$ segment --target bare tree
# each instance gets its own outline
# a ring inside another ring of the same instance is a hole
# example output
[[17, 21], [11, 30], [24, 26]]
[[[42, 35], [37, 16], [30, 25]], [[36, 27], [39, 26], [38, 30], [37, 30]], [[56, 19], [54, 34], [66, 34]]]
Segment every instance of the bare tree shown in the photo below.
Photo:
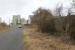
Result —
[[61, 16], [63, 8], [63, 4], [58, 3], [56, 6], [55, 10], [56, 14], [56, 16]]

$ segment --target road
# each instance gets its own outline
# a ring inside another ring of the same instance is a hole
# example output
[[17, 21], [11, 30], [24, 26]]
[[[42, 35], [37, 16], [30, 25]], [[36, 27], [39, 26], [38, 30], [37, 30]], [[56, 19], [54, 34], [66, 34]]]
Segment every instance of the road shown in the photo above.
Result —
[[22, 50], [23, 43], [22, 42], [22, 29], [24, 28], [19, 28], [17, 27], [12, 30], [7, 32], [1, 33], [0, 34], [0, 50]]

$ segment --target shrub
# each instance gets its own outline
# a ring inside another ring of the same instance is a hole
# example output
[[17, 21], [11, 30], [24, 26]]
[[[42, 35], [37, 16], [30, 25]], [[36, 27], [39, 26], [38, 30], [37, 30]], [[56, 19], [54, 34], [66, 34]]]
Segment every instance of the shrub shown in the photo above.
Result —
[[38, 25], [38, 29], [42, 31], [43, 32], [52, 33], [56, 31], [54, 22], [54, 18], [49, 10], [39, 8], [37, 11], [36, 10], [34, 14], [31, 18], [31, 23], [33, 24], [37, 24]]

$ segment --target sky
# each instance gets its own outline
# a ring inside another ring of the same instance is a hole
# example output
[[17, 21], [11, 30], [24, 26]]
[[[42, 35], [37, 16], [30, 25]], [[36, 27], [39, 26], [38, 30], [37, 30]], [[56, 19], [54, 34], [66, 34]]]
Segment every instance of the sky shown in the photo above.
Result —
[[[59, 3], [63, 3], [63, 4], [65, 8], [70, 7], [71, 0], [0, 0], [0, 17], [2, 18], [2, 22], [6, 22], [7, 24], [11, 22], [12, 20], [12, 16], [15, 15], [21, 15], [22, 18], [28, 19], [28, 16], [33, 14], [31, 13], [36, 10], [40, 7], [46, 8], [47, 9], [54, 10], [54, 9], [58, 2]], [[64, 12], [65, 12], [65, 11], [64, 10]]]

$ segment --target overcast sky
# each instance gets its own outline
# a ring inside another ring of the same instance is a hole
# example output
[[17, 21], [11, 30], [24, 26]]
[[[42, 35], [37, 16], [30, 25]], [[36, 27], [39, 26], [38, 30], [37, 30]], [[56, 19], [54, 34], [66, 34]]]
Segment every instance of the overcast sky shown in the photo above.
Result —
[[59, 2], [64, 4], [64, 7], [69, 7], [70, 3], [71, 0], [0, 0], [0, 17], [3, 19], [1, 20], [7, 23], [10, 23], [8, 22], [12, 20], [12, 15], [17, 15], [18, 14], [22, 16], [22, 18], [24, 18], [28, 19], [28, 15], [31, 15], [33, 11], [34, 11], [40, 7], [48, 8], [49, 9], [53, 10], [55, 7], [58, 2], [59, 4]]

